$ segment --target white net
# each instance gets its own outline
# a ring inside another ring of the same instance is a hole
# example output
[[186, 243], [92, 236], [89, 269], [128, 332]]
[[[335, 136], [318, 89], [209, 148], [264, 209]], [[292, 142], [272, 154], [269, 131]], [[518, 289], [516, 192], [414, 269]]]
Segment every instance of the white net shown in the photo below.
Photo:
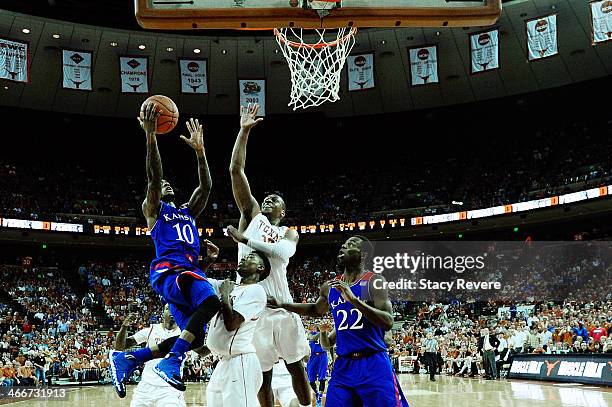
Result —
[[291, 76], [292, 85], [289, 105], [295, 110], [318, 106], [326, 102], [334, 102], [340, 99], [339, 94], [341, 73], [347, 58], [355, 43], [356, 28], [339, 28], [336, 33], [324, 29], [308, 30], [315, 32], [305, 39], [306, 31], [300, 28], [281, 28], [275, 29], [276, 39], [289, 65]]

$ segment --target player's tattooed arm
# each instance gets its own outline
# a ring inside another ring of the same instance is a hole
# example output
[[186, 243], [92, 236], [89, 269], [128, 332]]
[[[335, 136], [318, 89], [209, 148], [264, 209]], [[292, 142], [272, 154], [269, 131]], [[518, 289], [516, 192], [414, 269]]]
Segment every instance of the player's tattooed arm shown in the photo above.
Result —
[[362, 313], [364, 317], [372, 323], [386, 331], [392, 329], [394, 320], [392, 305], [389, 299], [387, 289], [376, 289], [373, 282], [380, 279], [384, 280], [384, 276], [376, 275], [369, 280], [369, 291], [371, 295], [373, 306], [369, 305], [364, 301], [354, 295], [347, 283], [341, 280], [333, 280], [330, 284], [341, 292], [343, 297], [357, 309]]
[[142, 206], [143, 215], [147, 218], [149, 228], [154, 224], [159, 208], [161, 200], [162, 182], [163, 174], [161, 158], [157, 144], [156, 133], [157, 120], [160, 114], [155, 103], [149, 103], [144, 107], [143, 117], [138, 120], [146, 135], [147, 147], [146, 161], [147, 185], [147, 194]]
[[114, 348], [116, 350], [122, 351], [128, 348], [135, 347], [137, 343], [133, 336], [127, 337], [127, 331], [128, 327], [132, 324], [135, 317], [134, 315], [130, 314], [124, 320], [119, 330], [115, 341]]
[[230, 297], [230, 294], [234, 288], [235, 284], [232, 280], [226, 279], [221, 285], [219, 289], [221, 298], [223, 320], [225, 327], [228, 331], [234, 331], [239, 328], [244, 321], [244, 317], [239, 313], [233, 310]]
[[252, 128], [262, 121], [262, 118], [256, 118], [259, 107], [257, 104], [253, 105], [249, 104], [247, 107], [241, 106], [240, 111], [240, 129], [232, 153], [230, 167], [230, 172], [232, 184], [232, 189], [235, 201], [241, 213], [241, 219], [239, 229], [244, 230], [250, 221], [260, 210], [259, 204], [252, 195], [249, 183], [245, 173], [246, 159], [246, 148], [249, 134]]
[[212, 186], [212, 180], [205, 152], [203, 138], [203, 128], [197, 119], [191, 118], [186, 124], [191, 137], [179, 136], [196, 152], [198, 167], [199, 185], [194, 191], [188, 203], [189, 212], [194, 218], [199, 216], [206, 206]]
[[275, 299], [268, 298], [268, 305], [272, 308], [282, 308], [303, 316], [320, 317], [326, 314], [328, 310], [328, 300], [329, 286], [327, 282], [321, 286], [319, 299], [314, 303], [276, 303]]

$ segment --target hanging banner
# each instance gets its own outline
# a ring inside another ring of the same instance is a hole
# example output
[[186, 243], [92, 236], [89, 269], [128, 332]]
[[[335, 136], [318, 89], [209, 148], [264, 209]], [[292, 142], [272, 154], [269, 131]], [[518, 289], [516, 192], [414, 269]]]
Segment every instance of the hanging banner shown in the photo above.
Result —
[[92, 81], [91, 77], [92, 63], [92, 52], [83, 51], [63, 50], [63, 88], [88, 91], [92, 90]]
[[471, 73], [473, 74], [487, 71], [497, 69], [500, 67], [499, 60], [499, 29], [494, 29], [485, 32], [473, 33], [469, 35], [470, 41], [470, 47]]
[[149, 93], [148, 84], [148, 57], [139, 57], [121, 56], [120, 61], [121, 87], [122, 93]]
[[528, 57], [529, 61], [537, 60], [553, 56], [558, 54], [557, 25], [556, 14], [552, 14], [547, 16], [526, 21]]
[[414, 48], [409, 48], [410, 71], [411, 83], [414, 86], [424, 85], [439, 82], [438, 73], [437, 46], [433, 45], [429, 46]]
[[245, 106], [256, 103], [260, 105], [258, 116], [265, 116], [265, 106], [266, 96], [265, 87], [266, 83], [265, 79], [241, 79], [239, 82], [240, 106]]
[[590, 2], [590, 6], [592, 22], [592, 42], [595, 44], [612, 40], [612, 0], [598, 0]]
[[191, 94], [208, 94], [208, 88], [207, 59], [179, 59], [179, 65], [181, 85], [181, 92]]
[[4, 79], [17, 82], [29, 82], [29, 44], [23, 42], [0, 38], [0, 79]]
[[348, 90], [352, 91], [370, 89], [375, 87], [374, 72], [374, 53], [369, 53], [367, 54], [351, 55], [347, 57], [348, 73]]

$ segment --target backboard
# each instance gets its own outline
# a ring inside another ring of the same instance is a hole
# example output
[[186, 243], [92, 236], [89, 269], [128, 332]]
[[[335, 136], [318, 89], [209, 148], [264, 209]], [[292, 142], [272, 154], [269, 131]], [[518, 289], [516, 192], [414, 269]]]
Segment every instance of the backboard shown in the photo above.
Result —
[[471, 1], [445, 0], [340, 0], [329, 10], [320, 13], [312, 8], [313, 0], [135, 0], [136, 19], [143, 28], [171, 30], [206, 29], [269, 29], [275, 27], [330, 28], [353, 26], [358, 27], [400, 27], [487, 26], [496, 23], [501, 11], [501, 0], [475, 0]]

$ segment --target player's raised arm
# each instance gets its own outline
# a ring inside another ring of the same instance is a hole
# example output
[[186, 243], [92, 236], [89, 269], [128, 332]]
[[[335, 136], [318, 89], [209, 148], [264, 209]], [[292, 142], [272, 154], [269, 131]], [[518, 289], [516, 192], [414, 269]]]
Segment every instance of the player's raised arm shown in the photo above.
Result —
[[364, 301], [354, 295], [347, 283], [341, 280], [332, 280], [330, 283], [331, 286], [339, 290], [344, 298], [363, 314], [363, 317], [375, 325], [387, 331], [392, 329], [394, 320], [392, 305], [389, 299], [387, 290], [381, 288], [376, 290], [374, 281], [380, 280], [385, 281], [384, 277], [380, 275], [376, 275], [369, 280], [369, 290], [372, 298], [373, 306], [369, 305]]
[[257, 119], [256, 116], [260, 106], [256, 104], [252, 105], [250, 103], [247, 107], [241, 106], [240, 111], [240, 129], [233, 148], [230, 166], [230, 172], [232, 184], [232, 189], [235, 201], [241, 213], [239, 229], [243, 231], [254, 216], [261, 211], [258, 203], [252, 195], [248, 180], [245, 173], [246, 155], [246, 148], [250, 131], [256, 125], [264, 119], [261, 118]]
[[230, 225], [227, 230], [228, 235], [237, 243], [242, 243], [250, 247], [255, 250], [263, 253], [267, 256], [281, 259], [287, 261], [295, 254], [299, 237], [298, 233], [292, 229], [288, 229], [282, 239], [274, 243], [265, 242], [253, 239], [248, 239], [236, 228]]
[[114, 349], [120, 351], [136, 346], [137, 342], [133, 336], [127, 337], [127, 331], [128, 327], [132, 324], [135, 318], [135, 315], [129, 314], [123, 321], [119, 331], [118, 331], [116, 339], [114, 345]]
[[147, 178], [148, 183], [146, 197], [142, 205], [142, 211], [147, 221], [149, 229], [155, 224], [156, 218], [159, 211], [161, 199], [163, 172], [161, 158], [157, 144], [156, 133], [157, 120], [160, 114], [155, 103], [149, 102], [144, 108], [143, 117], [138, 119], [141, 126], [145, 132], [147, 143], [146, 168]]
[[303, 316], [320, 317], [326, 314], [328, 310], [328, 300], [329, 286], [327, 282], [321, 286], [319, 297], [315, 303], [275, 303], [275, 299], [269, 298], [268, 305], [273, 308], [275, 307], [282, 308]]
[[188, 203], [189, 212], [194, 218], [198, 217], [206, 206], [212, 186], [212, 180], [205, 152], [203, 138], [203, 128], [197, 119], [191, 118], [186, 124], [190, 135], [189, 139], [184, 136], [180, 136], [188, 145], [194, 149], [197, 157], [198, 167], [199, 185], [194, 191]]

